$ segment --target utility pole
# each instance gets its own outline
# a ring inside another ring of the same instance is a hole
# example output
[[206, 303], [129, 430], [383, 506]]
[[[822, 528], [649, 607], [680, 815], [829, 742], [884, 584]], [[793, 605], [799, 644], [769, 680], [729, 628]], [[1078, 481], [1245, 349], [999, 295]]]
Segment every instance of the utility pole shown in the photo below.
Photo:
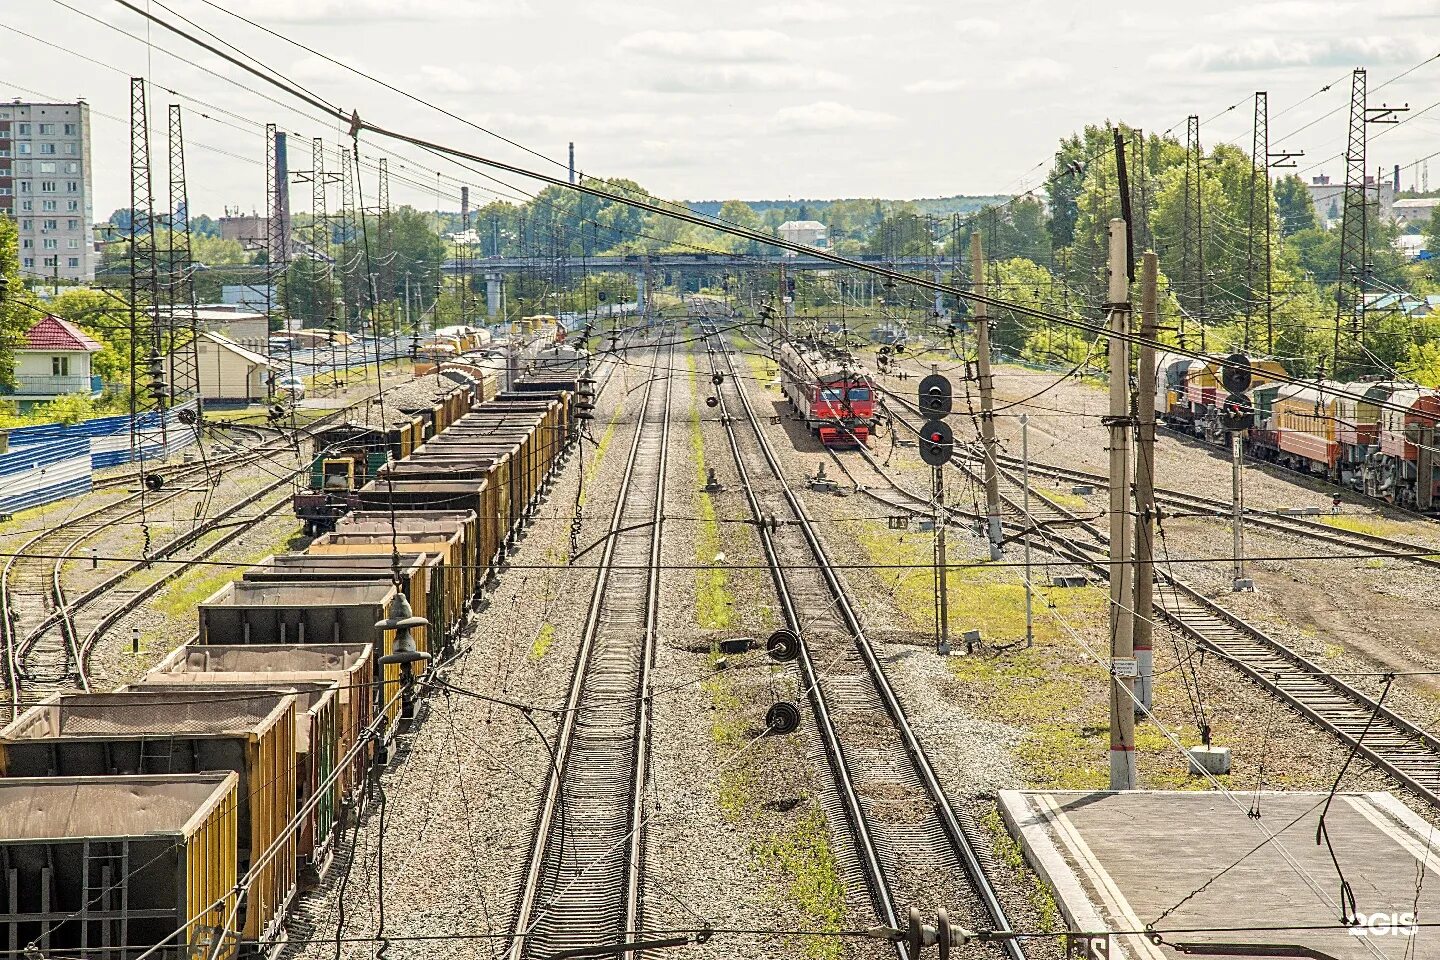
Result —
[[1154, 472], [1156, 373], [1156, 352], [1154, 344], [1158, 325], [1158, 259], [1154, 251], [1146, 251], [1142, 257], [1140, 347], [1137, 367], [1136, 426], [1137, 443], [1134, 494], [1136, 514], [1133, 648], [1137, 666], [1136, 693], [1139, 702], [1136, 707], [1136, 714], [1150, 710], [1153, 700], [1153, 555], [1155, 524]]
[[[1248, 218], [1246, 272], [1247, 291], [1246, 308], [1242, 347], [1247, 350], [1252, 346], [1252, 328], [1258, 281], [1256, 250], [1257, 233], [1263, 235], [1264, 245], [1267, 348], [1273, 349], [1273, 331], [1269, 304], [1270, 294], [1269, 256], [1270, 234], [1269, 176], [1268, 169], [1268, 94], [1264, 91], [1257, 91], [1254, 96], [1254, 117], [1252, 131], [1251, 167], [1248, 194]], [[1261, 231], [1257, 223], [1257, 215], [1264, 217], [1265, 229]], [[1265, 185], [1263, 189], [1259, 186], [1262, 179]]]
[[[948, 609], [948, 554], [946, 542], [946, 530], [948, 518], [945, 502], [943, 466], [932, 466], [932, 475], [936, 508], [935, 519], [935, 550], [937, 597], [938, 606], [937, 617], [939, 632], [937, 639], [937, 651], [946, 654], [950, 653]], [[938, 364], [931, 364], [931, 376], [939, 376]]]
[[1110, 410], [1105, 422], [1109, 429], [1110, 553], [1110, 611], [1111, 641], [1110, 688], [1110, 789], [1133, 790], [1137, 784], [1135, 757], [1133, 690], [1137, 672], [1133, 646], [1132, 571], [1130, 560], [1131, 535], [1129, 502], [1130, 468], [1129, 348], [1128, 342], [1130, 310], [1125, 220], [1117, 218], [1109, 221], [1108, 282]]
[[1253, 583], [1244, 577], [1244, 539], [1243, 516], [1244, 509], [1243, 476], [1243, 431], [1230, 431], [1232, 470], [1232, 528], [1233, 550], [1233, 581], [1232, 588], [1234, 592], [1246, 592], [1253, 591]]
[[[1028, 535], [1023, 541], [1026, 627], [1026, 647], [1032, 647], [1034, 642], [1033, 617], [1033, 588], [1031, 562], [1031, 539]], [[1028, 444], [1028, 413], [1020, 413], [1019, 420], [1021, 431], [1022, 465], [1022, 510], [1027, 518], [1029, 515], [1030, 492]]]
[[[992, 561], [1001, 559], [1002, 533], [998, 478], [995, 454], [997, 444], [993, 411], [993, 378], [991, 370], [988, 318], [988, 306], [982, 301], [976, 301], [974, 314], [977, 340], [977, 373], [981, 407], [981, 431], [983, 454], [983, 471], [987, 508], [987, 533]], [[971, 265], [972, 287], [977, 294], [984, 296], [986, 291], [985, 266], [981, 234], [978, 230], [971, 235]]]

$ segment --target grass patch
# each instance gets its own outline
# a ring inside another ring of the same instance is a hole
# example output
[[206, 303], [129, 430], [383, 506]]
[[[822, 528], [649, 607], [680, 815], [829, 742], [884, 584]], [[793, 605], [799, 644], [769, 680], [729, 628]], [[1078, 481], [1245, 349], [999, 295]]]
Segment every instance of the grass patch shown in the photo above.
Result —
[[230, 566], [200, 566], [181, 576], [159, 591], [149, 604], [151, 608], [171, 619], [181, 619], [194, 615], [194, 607], [227, 584], [240, 579], [249, 568], [266, 557], [289, 546], [291, 541], [299, 534], [299, 526], [293, 526], [275, 539], [274, 544], [238, 557], [229, 557]]
[[[829, 841], [828, 827], [824, 815], [813, 806], [791, 828], [772, 838], [754, 845], [759, 862], [786, 878], [788, 892], [803, 913], [820, 929], [835, 929], [841, 927], [844, 916], [844, 887]], [[805, 937], [799, 945], [812, 960], [831, 960], [845, 955], [840, 940], [829, 937]]]
[[554, 644], [556, 636], [556, 629], [553, 623], [545, 622], [540, 628], [532, 645], [530, 652], [531, 659], [537, 661], [542, 659], [548, 652]]
[[1032, 486], [1032, 494], [1035, 494], [1056, 505], [1073, 511], [1090, 509], [1091, 504], [1083, 497], [1066, 490], [1047, 488], [1036, 488]]
[[[695, 501], [698, 520], [695, 533], [695, 552], [697, 564], [710, 566], [696, 571], [696, 622], [702, 629], [717, 630], [729, 627], [733, 621], [732, 601], [726, 569], [712, 564], [722, 547], [712, 496], [702, 490], [697, 490]], [[692, 402], [690, 414], [690, 444], [698, 488], [706, 483], [706, 466], [703, 434], [701, 426], [699, 408]], [[693, 354], [686, 354], [693, 391], [695, 383], [695, 363]]]
[[614, 436], [620, 415], [623, 410], [623, 404], [617, 404], [595, 449], [585, 471], [579, 499], [582, 505], [588, 501], [590, 489], [593, 485], [604, 457], [609, 448]]
[[1025, 861], [1022, 848], [1007, 830], [997, 808], [989, 808], [981, 820], [990, 832], [996, 854], [1010, 865], [1020, 875], [1026, 896], [1038, 914], [1040, 932], [1053, 933], [1065, 928], [1064, 920], [1050, 891]]
[[1392, 538], [1406, 536], [1410, 531], [1409, 525], [1380, 517], [1373, 517], [1342, 515], [1320, 517], [1320, 523], [1334, 528], [1366, 535]]

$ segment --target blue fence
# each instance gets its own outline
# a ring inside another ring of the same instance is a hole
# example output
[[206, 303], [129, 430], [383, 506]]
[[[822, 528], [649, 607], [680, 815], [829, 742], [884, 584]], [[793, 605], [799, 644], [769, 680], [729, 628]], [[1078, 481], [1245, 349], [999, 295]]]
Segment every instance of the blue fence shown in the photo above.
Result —
[[153, 412], [137, 417], [133, 438], [130, 416], [102, 417], [74, 424], [45, 424], [9, 430], [9, 453], [0, 454], [0, 512], [12, 512], [92, 490], [92, 471], [140, 460], [159, 459], [197, 442], [196, 429], [179, 422], [180, 411], [196, 409], [193, 401], [163, 413]]

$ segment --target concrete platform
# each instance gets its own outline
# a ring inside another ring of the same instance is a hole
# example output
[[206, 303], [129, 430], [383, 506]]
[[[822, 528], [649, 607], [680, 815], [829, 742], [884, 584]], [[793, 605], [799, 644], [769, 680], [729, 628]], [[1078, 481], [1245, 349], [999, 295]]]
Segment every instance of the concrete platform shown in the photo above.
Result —
[[[1184, 955], [1173, 943], [1213, 944], [1299, 945], [1341, 960], [1440, 960], [1440, 832], [1388, 793], [1336, 794], [1325, 820], [1326, 831], [1365, 925], [1340, 929], [1341, 882], [1326, 846], [1315, 841], [1325, 793], [1264, 792], [1258, 795], [1259, 819], [1248, 816], [1255, 793], [1179, 792], [1004, 792], [1000, 794], [1001, 815], [1031, 864], [1050, 887], [1071, 931], [1139, 931], [1153, 925], [1167, 943], [1159, 947], [1140, 935], [1109, 938], [1109, 959], [1166, 960]], [[1100, 960], [1107, 954], [1076, 942], [1072, 954]], [[1258, 949], [1240, 955], [1266, 955]]]

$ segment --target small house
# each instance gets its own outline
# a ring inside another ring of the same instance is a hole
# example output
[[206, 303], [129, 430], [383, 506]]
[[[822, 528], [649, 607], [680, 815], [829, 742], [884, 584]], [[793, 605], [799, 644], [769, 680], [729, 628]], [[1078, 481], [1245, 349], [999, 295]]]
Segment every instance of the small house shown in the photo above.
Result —
[[91, 363], [93, 355], [103, 349], [103, 345], [94, 340], [75, 324], [53, 315], [48, 315], [28, 329], [22, 342], [14, 351], [14, 386], [0, 386], [0, 394], [17, 403], [21, 412], [26, 412], [37, 404], [48, 402], [62, 396], [79, 394], [94, 398], [99, 396], [103, 388], [101, 377], [93, 374]]
[[267, 380], [274, 368], [272, 362], [261, 354], [242, 346], [219, 334], [204, 332], [199, 334], [196, 344], [197, 351], [200, 394], [204, 401], [229, 401], [242, 403], [263, 402], [268, 398]]

